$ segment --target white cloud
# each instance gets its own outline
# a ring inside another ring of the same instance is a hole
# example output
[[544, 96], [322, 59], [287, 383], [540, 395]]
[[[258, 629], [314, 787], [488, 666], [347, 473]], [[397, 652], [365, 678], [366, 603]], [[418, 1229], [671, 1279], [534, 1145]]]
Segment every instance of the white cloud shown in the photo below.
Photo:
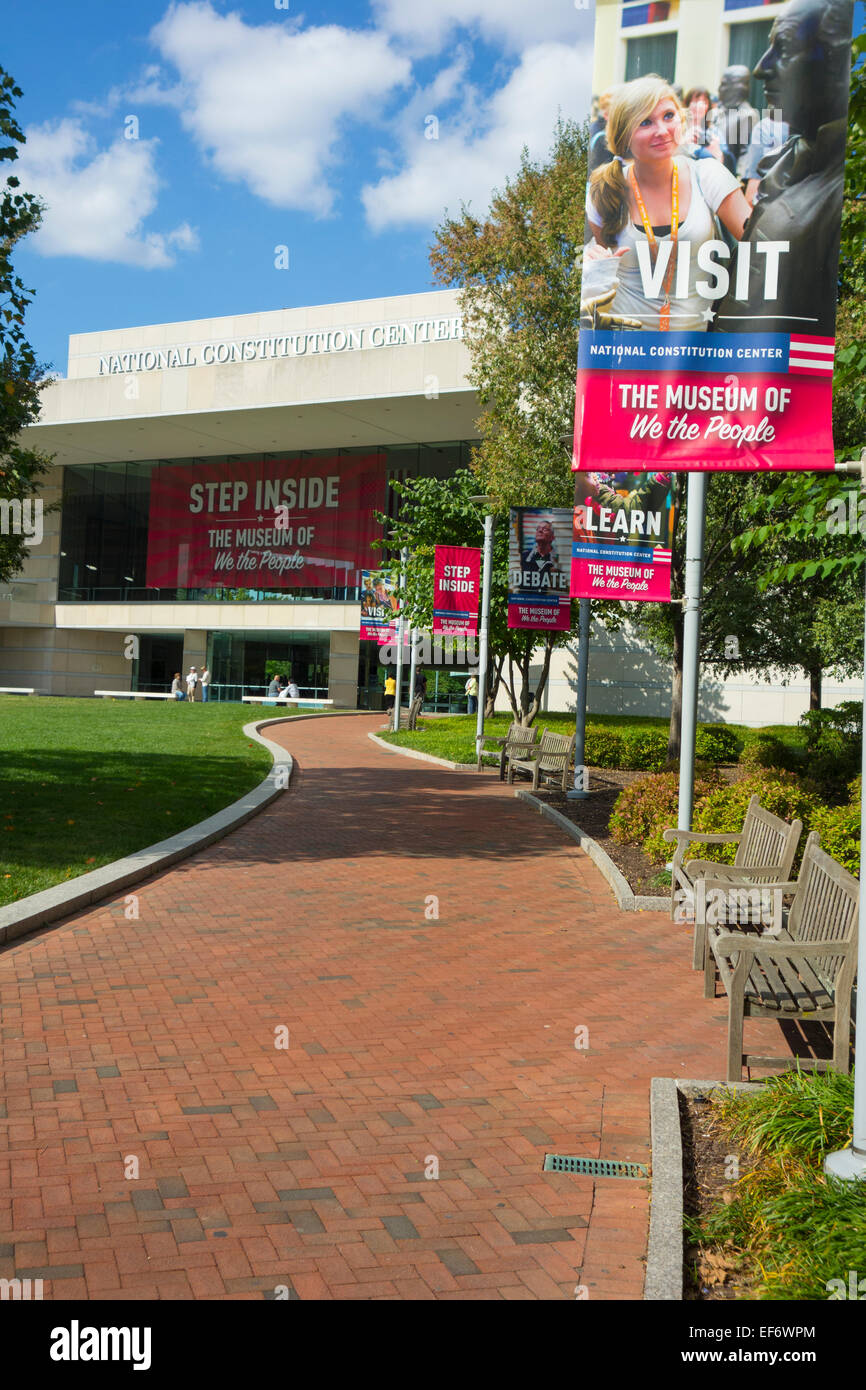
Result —
[[492, 190], [518, 169], [522, 147], [527, 146], [534, 157], [544, 156], [551, 146], [557, 116], [582, 120], [589, 109], [591, 90], [591, 48], [549, 43], [527, 48], [508, 82], [483, 104], [472, 87], [464, 90], [462, 111], [439, 116], [438, 139], [426, 139], [423, 121], [412, 121], [412, 132], [405, 140], [405, 167], [398, 173], [388, 175], [363, 189], [362, 197], [369, 225], [375, 230], [418, 224], [430, 227], [439, 222], [447, 206], [455, 214], [461, 201], [472, 204], [477, 214], [486, 211]]
[[501, 43], [518, 52], [528, 45], [549, 41], [568, 43], [583, 43], [592, 40], [592, 8], [579, 8], [572, 0], [373, 0], [373, 10], [382, 29], [404, 40], [413, 48], [427, 52], [438, 51], [448, 34], [457, 26], [479, 33], [487, 41]]
[[163, 57], [178, 69], [187, 98], [181, 120], [221, 175], [246, 184], [253, 193], [278, 207], [304, 210], [320, 216], [330, 214], [336, 197], [328, 176], [339, 160], [342, 123], [346, 117], [380, 122], [388, 96], [411, 77], [410, 61], [394, 52], [386, 35], [372, 31], [352, 31], [333, 25], [301, 30], [287, 22], [250, 27], [236, 14], [218, 15], [209, 3], [184, 3], [173, 6], [151, 34]]
[[144, 231], [143, 224], [156, 207], [159, 182], [155, 166], [156, 140], [118, 140], [102, 151], [77, 119], [67, 119], [27, 129], [25, 146], [14, 170], [24, 189], [39, 196], [47, 204], [43, 222], [28, 244], [45, 256], [75, 256], [100, 261], [110, 261], [145, 268], [165, 268], [175, 263], [175, 251], [197, 248], [197, 233], [186, 222], [168, 232]]

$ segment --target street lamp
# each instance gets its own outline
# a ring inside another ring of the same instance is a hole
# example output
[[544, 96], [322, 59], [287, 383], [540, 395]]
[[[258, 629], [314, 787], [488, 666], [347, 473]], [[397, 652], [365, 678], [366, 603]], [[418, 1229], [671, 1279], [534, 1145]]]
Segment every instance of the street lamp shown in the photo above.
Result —
[[[859, 905], [859, 928], [856, 1021], [856, 1050], [862, 1054], [859, 1066], [855, 1051], [854, 1080], [854, 1107], [851, 1145], [845, 1149], [833, 1152], [825, 1156], [824, 1171], [838, 1178], [849, 1180], [866, 1180], [866, 1041], [866, 930], [866, 888], [864, 884], [866, 858], [863, 854], [863, 845], [866, 838], [866, 797], [861, 802], [861, 823], [860, 832], [861, 854]], [[861, 491], [866, 491], [866, 448], [859, 462], [836, 463], [836, 472], [861, 475]], [[861, 759], [861, 771], [866, 785], [866, 738], [864, 738]], [[866, 661], [866, 632], [864, 632], [864, 661]], [[864, 714], [866, 714], [866, 690], [864, 690]]]
[[469, 498], [472, 503], [485, 506], [488, 510], [484, 519], [483, 577], [482, 592], [482, 605], [479, 640], [478, 702], [476, 732], [476, 757], [480, 752], [484, 735], [484, 719], [485, 713], [489, 644], [489, 621], [492, 573], [492, 555], [494, 518], [489, 509], [493, 504], [487, 494]]

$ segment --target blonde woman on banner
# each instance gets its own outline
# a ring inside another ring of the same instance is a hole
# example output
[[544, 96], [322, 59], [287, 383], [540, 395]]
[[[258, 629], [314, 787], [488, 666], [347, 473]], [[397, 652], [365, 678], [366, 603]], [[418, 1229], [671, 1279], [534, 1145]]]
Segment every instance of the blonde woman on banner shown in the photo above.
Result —
[[[716, 217], [738, 242], [751, 209], [735, 176], [715, 159], [694, 160], [682, 153], [685, 114], [670, 84], [653, 74], [619, 86], [612, 95], [607, 127], [607, 140], [614, 157], [591, 174], [586, 204], [587, 228], [593, 234], [584, 251], [581, 322], [590, 327], [666, 331], [706, 331], [713, 319], [712, 301], [698, 292], [697, 281], [713, 283], [711, 272], [698, 264], [698, 253], [705, 242], [721, 242]], [[719, 265], [730, 266], [726, 248], [716, 257]]]

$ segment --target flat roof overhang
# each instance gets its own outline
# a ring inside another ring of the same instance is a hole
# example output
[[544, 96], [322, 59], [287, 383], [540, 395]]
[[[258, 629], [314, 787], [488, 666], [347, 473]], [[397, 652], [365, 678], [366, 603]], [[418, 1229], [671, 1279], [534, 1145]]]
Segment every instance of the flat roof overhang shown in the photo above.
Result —
[[22, 439], [54, 457], [55, 466], [224, 455], [293, 452], [316, 449], [395, 446], [477, 439], [478, 400], [473, 390], [441, 391], [433, 400], [418, 394], [263, 405], [144, 415], [132, 410], [124, 417], [52, 420], [30, 426], [23, 432]]

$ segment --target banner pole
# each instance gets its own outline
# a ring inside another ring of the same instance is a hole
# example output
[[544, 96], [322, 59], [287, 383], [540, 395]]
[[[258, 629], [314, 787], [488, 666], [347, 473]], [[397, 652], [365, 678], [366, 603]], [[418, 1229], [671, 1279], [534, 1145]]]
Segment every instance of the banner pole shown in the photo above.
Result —
[[[848, 1148], [830, 1153], [825, 1157], [824, 1170], [829, 1175], [848, 1180], [866, 1180], [866, 944], [866, 884], [863, 879], [866, 866], [862, 847], [866, 841], [866, 798], [861, 794], [861, 809], [860, 832], [861, 856], [858, 916], [859, 922], [855, 1028], [854, 1099], [852, 1142]], [[861, 492], [866, 492], [866, 449], [860, 460]], [[866, 737], [864, 737], [861, 755], [862, 784], [866, 787]], [[866, 623], [864, 623], [864, 681], [866, 681]], [[864, 721], [866, 721], [866, 685], [864, 685]], [[858, 1051], [864, 1055], [858, 1067]], [[837, 464], [837, 471], [844, 471]]]
[[576, 730], [574, 764], [574, 787], [565, 794], [568, 800], [582, 800], [588, 798], [588, 788], [585, 773], [585, 744], [590, 626], [590, 598], [582, 598], [579, 602], [578, 676], [576, 702]]
[[409, 630], [410, 660], [409, 703], [410, 708], [415, 698], [415, 688], [417, 669], [417, 660], [418, 656], [417, 641], [418, 631], [410, 625]]
[[393, 731], [399, 732], [403, 662], [404, 624], [404, 602], [406, 583], [406, 569], [408, 561], [408, 551], [405, 547], [401, 552], [401, 558], [400, 581], [399, 585], [400, 597], [396, 667], [396, 690], [395, 697]]
[[482, 607], [479, 637], [478, 700], [476, 730], [476, 756], [479, 752], [483, 743], [489, 644], [489, 629], [492, 569], [493, 534], [494, 518], [489, 512], [485, 517], [484, 524], [483, 575]]
[[680, 830], [691, 830], [694, 793], [694, 771], [698, 704], [700, 612], [704, 554], [706, 490], [707, 481], [705, 472], [690, 472], [688, 479], [688, 489], [684, 613], [684, 636], [679, 785], [678, 826]]

